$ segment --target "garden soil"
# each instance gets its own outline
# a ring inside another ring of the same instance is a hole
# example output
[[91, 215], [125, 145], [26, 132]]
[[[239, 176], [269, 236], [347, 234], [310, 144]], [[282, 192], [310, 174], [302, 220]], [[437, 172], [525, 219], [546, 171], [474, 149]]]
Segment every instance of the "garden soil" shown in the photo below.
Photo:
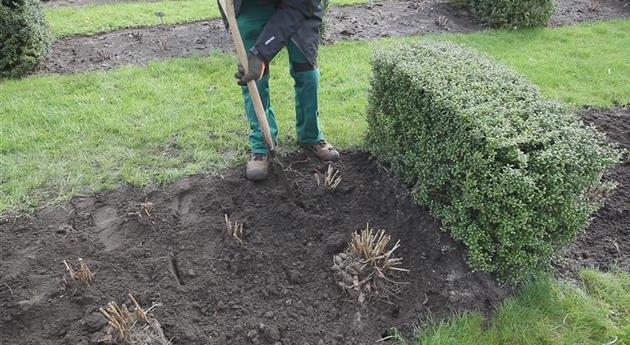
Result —
[[555, 0], [556, 11], [550, 21], [550, 26], [568, 25], [586, 21], [596, 21], [613, 19], [618, 18], [630, 18], [630, 0]]
[[[41, 210], [32, 216], [4, 220], [0, 227], [0, 335], [2, 344], [98, 344], [106, 327], [105, 319], [97, 311], [109, 302], [126, 303], [130, 292], [146, 308], [157, 305], [152, 312], [173, 344], [295, 344], [371, 344], [388, 335], [393, 326], [409, 335], [414, 324], [431, 317], [439, 320], [457, 311], [477, 310], [487, 314], [508, 293], [488, 274], [470, 272], [464, 260], [464, 248], [440, 230], [440, 223], [412, 201], [408, 192], [395, 177], [378, 167], [373, 158], [365, 152], [344, 152], [342, 161], [336, 165], [344, 179], [334, 193], [318, 187], [314, 176], [328, 167], [303, 153], [294, 153], [285, 158], [289, 176], [305, 207], [297, 206], [286, 199], [283, 187], [276, 179], [257, 184], [246, 181], [242, 166], [218, 176], [192, 176], [161, 189], [145, 189], [128, 186], [93, 196], [76, 197], [64, 207]], [[396, 253], [410, 271], [398, 279], [401, 292], [393, 297], [372, 300], [362, 305], [353, 302], [336, 283], [332, 269], [333, 254], [344, 250], [352, 233], [365, 228], [368, 223], [375, 229], [384, 229], [402, 246]], [[80, 286], [67, 276], [63, 259], [78, 268], [78, 257], [83, 258], [95, 275], [91, 287]], [[244, 224], [244, 244], [224, 236], [225, 216]]]
[[[77, 36], [61, 39], [55, 42], [49, 56], [36, 73], [71, 73], [95, 70], [105, 70], [124, 65], [143, 64], [156, 60], [171, 58], [198, 56], [206, 56], [216, 51], [233, 51], [232, 42], [221, 21], [217, 19], [177, 25], [160, 25], [143, 28], [122, 30], [91, 36]], [[484, 29], [472, 17], [469, 12], [441, 0], [427, 1], [406, 1], [386, 0], [369, 4], [341, 7], [332, 7], [329, 14], [329, 27], [326, 41], [330, 43], [341, 40], [374, 39], [385, 37], [412, 36], [425, 33], [444, 32], [469, 32]], [[557, 11], [550, 24], [554, 26], [571, 24], [587, 20], [602, 20], [614, 18], [630, 18], [630, 8], [625, 0], [599, 0], [600, 6], [595, 10], [590, 9], [591, 0], [557, 0]], [[440, 25], [438, 19], [441, 15], [448, 19], [445, 25]]]

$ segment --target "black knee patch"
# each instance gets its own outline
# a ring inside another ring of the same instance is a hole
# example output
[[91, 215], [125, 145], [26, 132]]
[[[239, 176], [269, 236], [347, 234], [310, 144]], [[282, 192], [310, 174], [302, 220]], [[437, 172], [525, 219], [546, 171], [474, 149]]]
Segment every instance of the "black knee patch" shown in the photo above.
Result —
[[317, 69], [317, 65], [313, 65], [307, 62], [308, 63], [292, 63], [292, 68], [294, 72], [304, 72], [311, 71]]

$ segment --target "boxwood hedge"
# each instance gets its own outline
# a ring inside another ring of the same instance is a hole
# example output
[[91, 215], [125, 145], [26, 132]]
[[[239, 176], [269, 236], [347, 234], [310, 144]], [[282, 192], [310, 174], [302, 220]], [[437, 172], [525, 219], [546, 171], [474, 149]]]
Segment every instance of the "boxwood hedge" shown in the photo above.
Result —
[[456, 4], [461, 5], [469, 9], [477, 18], [493, 27], [500, 27], [511, 26], [522, 27], [543, 26], [547, 24], [554, 10], [553, 0], [451, 0]]
[[52, 40], [52, 36], [48, 23], [45, 19], [43, 9], [39, 0], [0, 0], [0, 77], [19, 77], [29, 72], [46, 57]]
[[463, 241], [468, 247], [469, 262], [474, 269], [495, 272], [504, 280], [516, 282], [546, 266], [557, 247], [572, 240], [584, 227], [608, 185], [601, 181], [601, 172], [619, 161], [618, 149], [604, 143], [603, 135], [584, 124], [561, 103], [543, 99], [538, 88], [523, 77], [471, 49], [446, 42], [427, 41], [413, 45], [401, 45], [376, 52], [372, 62], [373, 70], [369, 103], [367, 144], [370, 150], [379, 160], [393, 169], [411, 189], [413, 197], [421, 204], [429, 207], [455, 239]]

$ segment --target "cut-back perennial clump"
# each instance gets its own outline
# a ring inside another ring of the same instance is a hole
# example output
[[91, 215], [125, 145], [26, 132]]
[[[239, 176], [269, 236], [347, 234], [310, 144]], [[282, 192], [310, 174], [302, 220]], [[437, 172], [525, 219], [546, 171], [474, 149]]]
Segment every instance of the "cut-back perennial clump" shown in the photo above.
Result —
[[524, 27], [543, 26], [547, 24], [554, 11], [553, 0], [452, 0], [452, 2], [467, 8], [480, 20], [489, 25], [495, 27], [504, 27], [508, 26], [517, 27]]
[[601, 202], [601, 197], [610, 186], [601, 180], [601, 172], [616, 163], [620, 157], [616, 149], [604, 143], [603, 135], [584, 124], [564, 106], [555, 101], [544, 100], [538, 88], [523, 77], [471, 49], [447, 42], [426, 41], [420, 44], [389, 47], [374, 54], [368, 118], [369, 127], [367, 142], [370, 149], [382, 162], [391, 166], [412, 190], [413, 197], [421, 204], [429, 206], [453, 237], [464, 242], [468, 246], [469, 262], [474, 269], [495, 272], [506, 281], [517, 281], [546, 266], [557, 247], [572, 240], [584, 226]]
[[19, 77], [29, 72], [45, 58], [48, 52], [52, 38], [49, 26], [44, 17], [43, 9], [39, 0], [0, 0], [0, 78], [11, 77]]
[[372, 298], [379, 298], [386, 299], [395, 295], [399, 292], [401, 283], [396, 281], [399, 274], [408, 270], [400, 267], [402, 263], [402, 257], [396, 257], [394, 253], [400, 246], [400, 240], [390, 247], [391, 236], [383, 230], [374, 231], [368, 224], [362, 231], [353, 233], [352, 238], [346, 250], [333, 256], [333, 264], [331, 268], [335, 273], [336, 283], [358, 303], [363, 303]]
[[164, 335], [161, 325], [149, 312], [158, 305], [154, 305], [145, 311], [130, 293], [129, 297], [133, 305], [130, 309], [125, 303], [121, 306], [114, 302], [110, 302], [107, 306], [100, 308], [99, 310], [109, 323], [105, 336], [96, 341], [100, 344], [133, 345], [171, 345], [171, 343]]

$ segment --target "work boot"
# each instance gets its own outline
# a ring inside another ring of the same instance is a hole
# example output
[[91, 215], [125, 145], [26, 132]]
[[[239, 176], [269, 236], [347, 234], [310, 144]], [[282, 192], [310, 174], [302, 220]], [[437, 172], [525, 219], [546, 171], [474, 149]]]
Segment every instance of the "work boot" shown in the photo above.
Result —
[[269, 157], [267, 154], [257, 153], [252, 153], [250, 156], [246, 166], [246, 178], [252, 181], [260, 181], [266, 179], [268, 175], [269, 165]]
[[324, 140], [321, 140], [315, 144], [311, 145], [306, 145], [305, 148], [310, 151], [317, 156], [320, 160], [324, 161], [335, 162], [339, 160], [340, 156], [339, 152], [330, 144]]

